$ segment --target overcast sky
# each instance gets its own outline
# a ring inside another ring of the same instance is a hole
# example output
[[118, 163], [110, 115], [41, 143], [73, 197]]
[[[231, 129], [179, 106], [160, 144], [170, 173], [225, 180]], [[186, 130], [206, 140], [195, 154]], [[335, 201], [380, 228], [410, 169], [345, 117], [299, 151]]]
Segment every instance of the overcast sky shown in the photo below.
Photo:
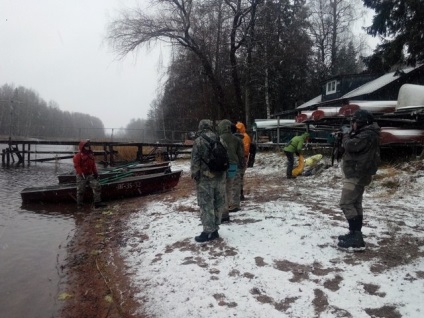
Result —
[[164, 69], [160, 67], [161, 61], [166, 65], [169, 59], [169, 48], [163, 45], [149, 52], [143, 50], [120, 61], [105, 42], [108, 22], [117, 16], [117, 11], [125, 6], [133, 6], [137, 1], [107, 0], [0, 0], [0, 85], [12, 84], [34, 90], [45, 101], [55, 101], [62, 111], [81, 112], [100, 118], [106, 128], [117, 128], [124, 127], [134, 118], [146, 118], [151, 103], [157, 95], [158, 82]]
[[[161, 87], [160, 79], [165, 69], [162, 65], [169, 64], [169, 47], [162, 45], [149, 52], [142, 50], [135, 55], [130, 55], [120, 61], [105, 42], [107, 24], [117, 15], [117, 11], [125, 6], [132, 7], [137, 3], [147, 4], [147, 0], [10, 0], [0, 0], [0, 86], [8, 83], [34, 90], [45, 101], [55, 101], [62, 111], [81, 112], [100, 118], [106, 128], [125, 128], [131, 119], [146, 118], [151, 102], [157, 97], [157, 89]], [[358, 27], [368, 24], [362, 18], [358, 23]]]

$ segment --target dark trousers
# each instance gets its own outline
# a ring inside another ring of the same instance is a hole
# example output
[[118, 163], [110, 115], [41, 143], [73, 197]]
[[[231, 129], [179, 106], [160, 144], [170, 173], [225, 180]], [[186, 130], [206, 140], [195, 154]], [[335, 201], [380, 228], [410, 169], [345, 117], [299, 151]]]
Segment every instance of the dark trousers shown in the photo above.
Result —
[[284, 151], [288, 161], [287, 166], [287, 173], [286, 171], [287, 177], [291, 177], [292, 176], [292, 172], [294, 164], [294, 154], [291, 152]]
[[363, 209], [362, 204], [363, 198], [363, 194], [366, 186], [370, 184], [372, 180], [372, 176], [364, 176], [360, 178], [345, 178], [343, 181], [343, 185], [341, 197], [339, 204], [349, 224], [350, 231], [361, 231], [363, 219]]

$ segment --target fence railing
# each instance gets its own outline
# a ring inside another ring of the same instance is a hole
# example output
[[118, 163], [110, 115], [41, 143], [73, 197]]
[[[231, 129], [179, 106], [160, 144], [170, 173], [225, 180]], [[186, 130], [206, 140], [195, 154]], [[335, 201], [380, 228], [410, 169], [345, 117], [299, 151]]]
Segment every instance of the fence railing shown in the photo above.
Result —
[[111, 128], [102, 129], [103, 131], [99, 132], [99, 129], [91, 128], [79, 128], [77, 136], [68, 135], [64, 137], [62, 136], [48, 136], [42, 135], [38, 136], [30, 135], [20, 135], [12, 134], [9, 136], [4, 135], [4, 139], [8, 138], [11, 140], [35, 138], [33, 139], [46, 139], [53, 140], [58, 139], [62, 140], [66, 139], [73, 140], [77, 139], [79, 140], [83, 139], [102, 140], [117, 142], [155, 143], [182, 143], [190, 137], [188, 136], [194, 134], [189, 131], [165, 130], [137, 129]]

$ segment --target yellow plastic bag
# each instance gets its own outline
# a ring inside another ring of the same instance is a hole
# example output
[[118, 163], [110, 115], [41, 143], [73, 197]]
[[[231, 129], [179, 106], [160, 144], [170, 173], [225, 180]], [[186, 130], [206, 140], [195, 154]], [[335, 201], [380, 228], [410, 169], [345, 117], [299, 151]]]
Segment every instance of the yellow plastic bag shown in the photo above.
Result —
[[301, 174], [303, 172], [304, 166], [304, 158], [302, 154], [300, 154], [298, 158], [298, 165], [292, 170], [292, 174], [293, 176], [297, 176]]
[[312, 167], [316, 165], [322, 158], [323, 157], [322, 154], [316, 154], [316, 155], [309, 157], [305, 159], [305, 166]]

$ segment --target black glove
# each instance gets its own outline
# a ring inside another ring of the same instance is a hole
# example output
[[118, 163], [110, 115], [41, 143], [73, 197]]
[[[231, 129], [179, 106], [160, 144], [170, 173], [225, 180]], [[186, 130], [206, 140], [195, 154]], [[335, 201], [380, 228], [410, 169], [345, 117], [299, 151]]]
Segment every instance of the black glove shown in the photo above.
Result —
[[94, 174], [93, 175], [94, 179], [98, 179], [98, 174], [96, 173]]
[[298, 156], [300, 156], [300, 153], [298, 152], [294, 153]]
[[193, 173], [191, 176], [191, 178], [195, 180], [195, 181], [199, 181], [200, 177], [200, 172], [196, 172], [198, 173]]

